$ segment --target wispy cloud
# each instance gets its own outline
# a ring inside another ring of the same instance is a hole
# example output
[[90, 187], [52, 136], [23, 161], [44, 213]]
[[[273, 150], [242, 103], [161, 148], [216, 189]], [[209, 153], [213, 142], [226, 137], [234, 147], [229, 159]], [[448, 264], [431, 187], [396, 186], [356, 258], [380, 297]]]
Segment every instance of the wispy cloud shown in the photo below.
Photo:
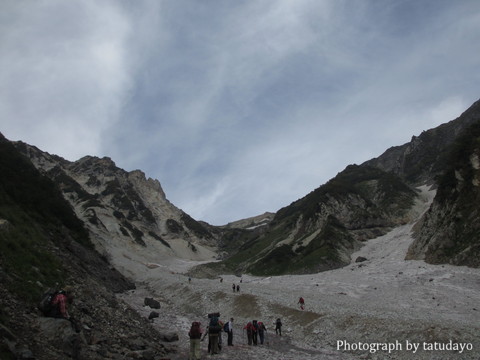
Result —
[[129, 31], [128, 23], [122, 11], [111, 4], [88, 1], [76, 2], [48, 1], [26, 2], [7, 1], [2, 3], [2, 16], [0, 40], [2, 55], [0, 59], [0, 102], [3, 131], [13, 138], [30, 142], [46, 150], [74, 159], [86, 154], [97, 153], [102, 139], [102, 130], [118, 116], [122, 100], [130, 80], [126, 71], [124, 41]]

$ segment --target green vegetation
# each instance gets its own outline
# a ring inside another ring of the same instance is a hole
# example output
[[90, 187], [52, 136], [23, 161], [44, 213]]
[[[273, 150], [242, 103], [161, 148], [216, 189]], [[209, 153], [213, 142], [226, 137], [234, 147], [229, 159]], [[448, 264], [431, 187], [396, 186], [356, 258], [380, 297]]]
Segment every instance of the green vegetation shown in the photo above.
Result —
[[11, 224], [8, 229], [0, 231], [0, 248], [2, 268], [8, 274], [7, 287], [10, 291], [18, 295], [28, 301], [35, 302], [47, 287], [54, 287], [58, 284], [63, 284], [64, 280], [64, 273], [59, 259], [53, 256], [49, 246], [50, 240], [46, 237], [44, 229], [20, 209], [13, 207], [7, 207], [2, 206], [0, 209], [0, 218], [7, 219]]
[[339, 258], [337, 248], [338, 244], [351, 243], [353, 240], [346, 230], [334, 216], [329, 216], [325, 225], [321, 232], [311, 240], [307, 246], [300, 246], [294, 252], [292, 246], [286, 244], [279, 246], [248, 268], [248, 271], [255, 275], [274, 275], [317, 272], [323, 269], [337, 267], [344, 265]]
[[[330, 198], [343, 199], [350, 195], [357, 195], [365, 200], [365, 202], [373, 207], [386, 208], [386, 211], [394, 205], [394, 208], [407, 209], [412, 205], [416, 193], [399, 178], [395, 175], [370, 166], [360, 165], [349, 165], [346, 169], [322, 186], [318, 188], [303, 198], [293, 203], [289, 206], [278, 211], [274, 221], [276, 223], [281, 221], [287, 223], [289, 227], [293, 227], [299, 215], [302, 215], [305, 220], [314, 219], [321, 210], [321, 204], [328, 202]], [[377, 199], [372, 199], [373, 194], [380, 197]]]
[[173, 219], [167, 219], [166, 224], [169, 231], [176, 234], [179, 234], [184, 231], [183, 227], [178, 222]]
[[149, 231], [149, 235], [155, 239], [159, 241], [164, 245], [169, 248], [171, 248], [170, 244], [163, 239], [163, 238], [152, 231]]
[[[227, 233], [223, 236], [240, 247], [238, 251], [226, 260], [218, 263], [206, 265], [209, 269], [227, 271], [233, 273], [247, 272], [260, 276], [316, 272], [345, 265], [339, 255], [339, 248], [352, 248], [354, 240], [349, 230], [365, 227], [394, 225], [391, 219], [401, 218], [413, 204], [416, 193], [397, 176], [369, 166], [350, 165], [333, 179], [301, 199], [278, 211], [267, 232], [263, 233], [248, 232], [242, 233]], [[345, 204], [344, 224], [329, 212], [335, 208], [336, 204]], [[316, 237], [312, 234], [320, 230]]]
[[200, 223], [192, 218], [187, 214], [183, 212], [182, 213], [181, 220], [182, 220], [186, 227], [192, 231], [197, 236], [201, 238], [211, 238], [211, 235], [209, 231]]
[[36, 301], [45, 288], [63, 284], [64, 277], [60, 260], [53, 255], [53, 246], [67, 236], [84, 246], [92, 248], [88, 234], [81, 221], [76, 218], [72, 208], [64, 199], [58, 188], [46, 177], [41, 175], [26, 158], [16, 151], [12, 144], [0, 135], [0, 219], [6, 220], [7, 224], [4, 229], [0, 230], [0, 263], [3, 271], [7, 274], [5, 284], [9, 290], [28, 301]]

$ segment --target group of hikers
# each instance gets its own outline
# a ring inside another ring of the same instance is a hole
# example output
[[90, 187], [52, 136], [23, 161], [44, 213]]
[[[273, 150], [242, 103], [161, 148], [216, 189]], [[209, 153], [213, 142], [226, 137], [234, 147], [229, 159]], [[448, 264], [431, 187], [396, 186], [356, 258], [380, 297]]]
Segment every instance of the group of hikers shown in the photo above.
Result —
[[[212, 355], [217, 354], [222, 350], [222, 332], [227, 333], [227, 346], [233, 346], [233, 318], [226, 322], [220, 321], [220, 312], [208, 314], [209, 323], [204, 332], [199, 321], [193, 322], [188, 333], [190, 340], [190, 349], [189, 360], [196, 360], [201, 358], [201, 349], [200, 344], [208, 335], [208, 353]], [[44, 295], [38, 307], [43, 313], [46, 316], [68, 320], [72, 323], [72, 327], [78, 332], [80, 331], [78, 324], [68, 312], [67, 305], [73, 303], [73, 291], [68, 287], [63, 290], [58, 291], [48, 292]], [[265, 337], [267, 329], [262, 321], [252, 320], [247, 323], [242, 329], [246, 332], [248, 345], [263, 345], [265, 342]], [[274, 322], [276, 335], [282, 335], [282, 323], [280, 317]], [[298, 302], [302, 310], [304, 309], [304, 299], [301, 297]], [[239, 286], [234, 284], [232, 288], [234, 292], [239, 290]]]
[[[188, 333], [190, 340], [190, 347], [189, 360], [197, 360], [201, 358], [201, 343], [208, 335], [208, 353], [212, 355], [217, 354], [222, 350], [222, 331], [227, 333], [227, 346], [233, 346], [233, 325], [234, 319], [230, 317], [230, 321], [224, 323], [220, 319], [220, 313], [212, 313], [208, 315], [209, 323], [205, 330], [205, 332], [201, 327], [201, 323], [197, 321], [193, 322]], [[253, 320], [245, 325], [243, 329], [245, 331], [246, 330], [248, 345], [258, 345], [258, 341], [262, 345], [265, 341], [265, 337], [267, 329], [262, 321]], [[279, 317], [275, 322], [275, 330], [276, 334], [281, 336], [282, 321]]]
[[189, 360], [201, 359], [201, 351], [200, 342], [204, 340], [208, 335], [208, 353], [212, 355], [220, 352], [222, 348], [222, 331], [227, 333], [227, 346], [233, 346], [233, 325], [234, 319], [230, 317], [230, 321], [224, 323], [219, 319], [220, 315], [219, 313], [212, 313], [208, 315], [209, 323], [205, 330], [201, 329], [201, 323], [196, 321], [192, 323], [190, 330], [188, 334], [190, 339], [190, 349]]

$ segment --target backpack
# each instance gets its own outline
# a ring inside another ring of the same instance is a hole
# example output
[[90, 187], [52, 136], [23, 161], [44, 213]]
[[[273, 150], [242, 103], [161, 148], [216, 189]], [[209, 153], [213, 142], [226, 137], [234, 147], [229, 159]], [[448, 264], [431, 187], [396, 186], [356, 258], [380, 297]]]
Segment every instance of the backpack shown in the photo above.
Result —
[[213, 315], [210, 319], [210, 321], [209, 326], [212, 327], [217, 326], [218, 324], [218, 317], [214, 316]]
[[48, 316], [52, 313], [53, 307], [52, 302], [54, 298], [58, 293], [58, 292], [52, 289], [47, 290], [43, 295], [39, 303], [38, 304], [38, 308], [42, 313], [44, 316]]
[[192, 325], [190, 330], [189, 335], [191, 339], [200, 339], [201, 337], [200, 323], [198, 322], [192, 322]]
[[214, 316], [210, 318], [209, 331], [210, 334], [218, 334], [222, 330], [222, 326], [220, 324], [219, 326], [218, 318], [215, 316]]
[[226, 322], [223, 327], [224, 332], [227, 332], [228, 334], [229, 328], [228, 324], [230, 323]]

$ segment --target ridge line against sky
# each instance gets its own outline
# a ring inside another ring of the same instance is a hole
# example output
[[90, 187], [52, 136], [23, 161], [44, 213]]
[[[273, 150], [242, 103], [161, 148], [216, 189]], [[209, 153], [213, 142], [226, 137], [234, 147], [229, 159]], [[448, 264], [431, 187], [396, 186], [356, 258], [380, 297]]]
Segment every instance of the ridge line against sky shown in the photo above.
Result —
[[169, 200], [194, 218], [218, 225], [270, 211], [274, 212], [307, 194], [333, 177], [349, 164], [360, 163], [378, 156], [388, 148], [408, 142], [412, 136], [456, 118], [480, 97], [480, 1], [472, 0], [363, 0], [189, 1], [180, 1], [4, 0], [0, 5], [0, 129], [9, 140], [21, 140], [72, 161], [87, 155], [111, 157], [119, 167], [129, 171], [139, 169], [160, 182]]

